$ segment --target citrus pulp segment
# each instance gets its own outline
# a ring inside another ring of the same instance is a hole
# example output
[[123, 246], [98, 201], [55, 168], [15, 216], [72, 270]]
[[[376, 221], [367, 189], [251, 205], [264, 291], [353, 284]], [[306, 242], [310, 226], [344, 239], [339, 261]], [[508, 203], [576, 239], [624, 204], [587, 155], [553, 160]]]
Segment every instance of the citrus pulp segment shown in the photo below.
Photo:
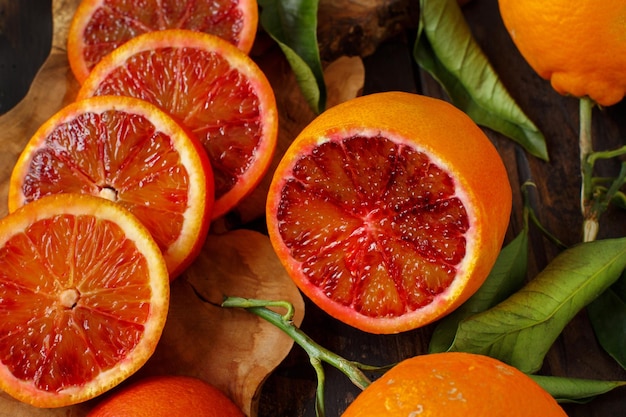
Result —
[[127, 41], [141, 34], [152, 31], [178, 28], [210, 33], [226, 40], [248, 54], [255, 39], [258, 22], [258, 6], [256, 0], [188, 0], [184, 1], [174, 0], [147, 0], [140, 2], [129, 2], [125, 0], [82, 0], [72, 19], [68, 35], [68, 55], [70, 66], [77, 80], [82, 83], [96, 64], [106, 55]]
[[21, 401], [40, 407], [58, 407], [78, 403], [94, 397], [116, 385], [140, 368], [152, 354], [162, 333], [169, 305], [169, 276], [161, 253], [148, 231], [134, 216], [120, 206], [99, 197], [69, 193], [44, 197], [20, 208], [0, 221], [0, 388]]
[[341, 417], [400, 417], [415, 416], [444, 417], [453, 416], [476, 417], [566, 417], [565, 413], [554, 398], [531, 378], [517, 369], [488, 356], [459, 352], [448, 352], [435, 354], [421, 355], [404, 360], [392, 368], [363, 391], [347, 408]]
[[44, 195], [72, 192], [90, 194], [107, 198], [123, 206], [137, 216], [150, 231], [162, 250], [172, 278], [178, 276], [200, 251], [208, 231], [214, 195], [212, 173], [208, 159], [200, 144], [166, 114], [148, 102], [128, 97], [112, 96], [91, 98], [72, 103], [55, 114], [40, 127], [27, 144], [13, 169], [9, 190], [9, 212]]
[[364, 96], [331, 108], [316, 118], [292, 143], [274, 173], [268, 196], [266, 211], [269, 236], [279, 257], [300, 289], [320, 307], [334, 317], [362, 330], [374, 333], [391, 333], [409, 330], [431, 322], [450, 312], [476, 291], [486, 278], [500, 250], [508, 224], [512, 200], [507, 174], [499, 154], [483, 132], [462, 112], [443, 101], [410, 93], [390, 92]]
[[215, 203], [212, 216], [217, 218], [230, 210], [257, 185], [268, 168], [276, 146], [278, 121], [275, 99], [272, 88], [262, 71], [247, 55], [218, 37], [185, 30], [168, 30], [144, 34], [128, 42], [103, 59], [94, 69], [79, 91], [78, 99], [99, 95], [123, 95], [141, 98], [159, 106], [199, 139], [209, 156], [215, 179]]

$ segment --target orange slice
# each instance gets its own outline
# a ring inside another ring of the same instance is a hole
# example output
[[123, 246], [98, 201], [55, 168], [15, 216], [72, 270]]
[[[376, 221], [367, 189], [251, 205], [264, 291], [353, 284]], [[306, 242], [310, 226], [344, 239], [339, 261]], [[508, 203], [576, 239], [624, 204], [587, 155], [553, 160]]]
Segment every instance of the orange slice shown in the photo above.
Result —
[[414, 94], [392, 92], [364, 96], [330, 108], [305, 128], [288, 149], [273, 176], [266, 208], [269, 235], [277, 254], [300, 289], [320, 307], [334, 317], [362, 330], [374, 333], [392, 333], [409, 330], [429, 323], [452, 311], [476, 291], [486, 278], [499, 252], [509, 221], [512, 199], [507, 173], [498, 152], [480, 129], [462, 112], [443, 101]]
[[276, 146], [278, 124], [276, 104], [272, 88], [263, 73], [249, 57], [230, 44], [215, 36], [184, 30], [168, 30], [147, 33], [131, 40], [103, 59], [94, 69], [79, 91], [78, 99], [99, 95], [124, 95], [144, 99], [160, 107], [196, 136], [204, 146], [212, 165], [215, 181], [215, 202], [212, 217], [217, 218], [230, 210], [257, 185], [269, 166]]
[[164, 327], [169, 303], [169, 283], [167, 269], [159, 249], [145, 227], [131, 214], [120, 206], [99, 197], [70, 193], [44, 197], [17, 210], [0, 221], [0, 364], [0, 388], [17, 399], [38, 407], [60, 407], [88, 400], [116, 385], [140, 368], [153, 353]]
[[82, 83], [96, 64], [106, 55], [130, 39], [147, 32], [168, 29], [186, 29], [208, 33], [221, 37], [239, 48], [245, 53], [249, 53], [255, 39], [258, 22], [258, 6], [256, 0], [175, 0], [131, 2], [124, 0], [82, 0], [73, 16], [68, 35], [68, 57], [71, 69], [78, 81]]
[[112, 96], [93, 98], [72, 103], [47, 120], [32, 137], [20, 156], [12, 173], [9, 190], [9, 212], [25, 204], [46, 195], [69, 192], [91, 194], [107, 198], [123, 206], [139, 218], [149, 230], [163, 252], [172, 279], [180, 274], [198, 254], [208, 231], [213, 200], [213, 181], [209, 162], [199, 143], [163, 112], [149, 103], [133, 98]]

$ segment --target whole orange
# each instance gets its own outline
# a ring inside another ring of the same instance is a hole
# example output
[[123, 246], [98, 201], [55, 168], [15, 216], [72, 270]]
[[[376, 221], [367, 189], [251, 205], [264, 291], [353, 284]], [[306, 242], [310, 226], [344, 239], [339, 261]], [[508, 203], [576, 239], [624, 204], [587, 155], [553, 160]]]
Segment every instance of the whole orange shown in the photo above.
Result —
[[578, 97], [588, 96], [600, 105], [608, 106], [617, 103], [623, 98], [626, 91], [626, 0], [607, 0], [603, 1], [585, 0], [573, 2], [569, 0], [499, 0], [499, 9], [505, 25], [519, 51], [534, 70], [542, 77], [550, 81], [553, 87], [557, 92]]
[[458, 352], [448, 352], [414, 357], [401, 362], [364, 390], [346, 410], [342, 417], [405, 417], [410, 416], [447, 417], [452, 416], [475, 417], [566, 417], [565, 412], [549, 394], [528, 376], [515, 368], [487, 356]]
[[496, 149], [480, 128], [464, 113], [445, 101], [411, 93], [385, 92], [357, 98], [328, 109], [308, 125], [292, 143], [274, 172], [266, 207], [268, 231], [273, 247], [294, 281], [309, 298], [330, 315], [352, 326], [371, 333], [395, 333], [417, 328], [444, 316], [472, 295], [484, 281], [498, 256], [509, 221], [512, 199], [506, 170]]
[[102, 401], [89, 413], [87, 417], [168, 417], [183, 416], [206, 417], [244, 417], [242, 411], [224, 393], [214, 386], [198, 378], [183, 376], [155, 376], [138, 381], [114, 393]]

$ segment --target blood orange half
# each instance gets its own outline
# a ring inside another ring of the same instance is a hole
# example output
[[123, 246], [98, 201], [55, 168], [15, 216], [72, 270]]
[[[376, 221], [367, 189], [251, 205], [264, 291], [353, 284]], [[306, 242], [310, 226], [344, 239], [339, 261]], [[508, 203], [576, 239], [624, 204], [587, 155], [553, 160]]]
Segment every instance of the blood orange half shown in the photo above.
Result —
[[32, 137], [20, 156], [12, 172], [9, 190], [9, 211], [49, 194], [72, 192], [90, 194], [107, 198], [123, 206], [135, 215], [149, 230], [163, 252], [172, 279], [181, 273], [200, 251], [208, 232], [213, 201], [213, 181], [209, 161], [200, 144], [166, 114], [150, 103], [129, 97], [110, 96], [92, 98], [72, 103], [47, 120]]
[[68, 57], [71, 68], [78, 81], [82, 83], [96, 64], [106, 55], [127, 41], [141, 34], [152, 31], [168, 29], [186, 29], [208, 33], [221, 37], [239, 48], [245, 53], [249, 52], [255, 39], [258, 22], [258, 6], [256, 0], [144, 0], [140, 2], [123, 0], [82, 0], [73, 17], [68, 35]]
[[169, 303], [169, 281], [165, 262], [149, 231], [131, 214], [120, 206], [99, 197], [69, 193], [44, 197], [22, 207], [0, 221], [0, 388], [17, 399], [38, 407], [60, 407], [88, 400], [118, 384], [141, 367], [153, 353], [164, 327]]
[[362, 330], [374, 333], [394, 333], [422, 326], [447, 314], [473, 294], [485, 280], [500, 250], [508, 224], [512, 200], [507, 174], [499, 154], [484, 133], [462, 112], [443, 101], [414, 94], [391, 92], [361, 97], [331, 108], [315, 119], [294, 141], [277, 167], [270, 187], [266, 209], [269, 234], [277, 254], [300, 289], [319, 306], [334, 317]]
[[199, 139], [209, 156], [215, 179], [215, 202], [212, 218], [220, 217], [231, 209], [258, 184], [270, 164], [276, 144], [278, 124], [276, 104], [272, 88], [261, 70], [246, 54], [216, 36], [185, 30], [167, 30], [147, 33], [131, 40], [103, 59], [94, 69], [79, 91], [78, 99], [99, 95], [123, 95], [141, 98], [159, 106]]

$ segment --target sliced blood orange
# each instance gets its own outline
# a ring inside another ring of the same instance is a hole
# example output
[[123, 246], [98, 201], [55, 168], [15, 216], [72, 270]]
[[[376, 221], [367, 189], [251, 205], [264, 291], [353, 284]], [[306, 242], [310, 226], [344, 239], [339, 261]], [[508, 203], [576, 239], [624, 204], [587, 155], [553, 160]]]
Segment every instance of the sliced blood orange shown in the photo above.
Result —
[[9, 212], [45, 195], [69, 192], [91, 194], [107, 198], [125, 207], [145, 224], [162, 250], [172, 278], [178, 276], [200, 251], [208, 232], [213, 201], [213, 181], [209, 161], [200, 144], [190, 136], [164, 112], [147, 102], [129, 97], [111, 96], [86, 99], [68, 105], [44, 123], [32, 137], [20, 156], [12, 172], [9, 190]]
[[124, 208], [104, 199], [88, 195], [66, 193], [44, 197], [24, 206], [0, 221], [0, 388], [15, 398], [38, 407], [58, 407], [78, 403], [94, 397], [118, 384], [141, 367], [153, 353], [164, 327], [169, 303], [169, 284], [167, 268], [159, 249], [146, 228]]
[[276, 144], [278, 119], [273, 91], [264, 74], [250, 58], [232, 45], [215, 36], [186, 30], [167, 30], [141, 35], [121, 46], [101, 61], [94, 69], [79, 91], [78, 99], [99, 95], [124, 95], [144, 99], [160, 107], [196, 136], [204, 146], [212, 165], [215, 181], [215, 203], [212, 218], [220, 217], [231, 209], [258, 184], [270, 164]]
[[68, 35], [68, 57], [71, 69], [78, 81], [82, 83], [96, 64], [106, 55], [130, 39], [147, 32], [168, 29], [186, 29], [208, 33], [221, 37], [247, 53], [252, 49], [258, 24], [258, 6], [256, 0], [144, 0], [140, 2], [123, 0], [82, 0], [73, 16]]
[[320, 307], [334, 317], [362, 330], [374, 333], [394, 333], [419, 327], [440, 318], [462, 303], [483, 283], [499, 252], [509, 221], [512, 198], [506, 170], [496, 149], [480, 129], [462, 112], [444, 101], [409, 93], [389, 92], [360, 97], [329, 109], [306, 127], [290, 146], [273, 175], [266, 209], [269, 235], [277, 254], [300, 289]]

